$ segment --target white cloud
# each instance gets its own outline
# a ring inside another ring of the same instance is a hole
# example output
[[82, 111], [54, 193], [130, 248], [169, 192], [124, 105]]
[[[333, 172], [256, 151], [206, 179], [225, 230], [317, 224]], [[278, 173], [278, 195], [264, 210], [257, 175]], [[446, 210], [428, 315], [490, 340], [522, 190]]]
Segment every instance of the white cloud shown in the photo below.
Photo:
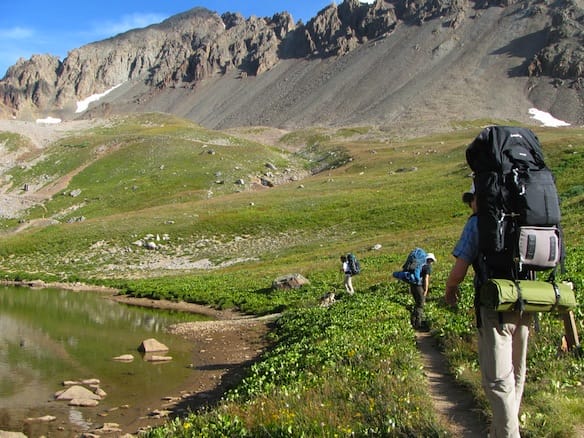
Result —
[[539, 110], [535, 108], [530, 108], [529, 113], [532, 118], [542, 123], [543, 126], [550, 127], [555, 127], [570, 126], [570, 124], [555, 118], [550, 114]]
[[24, 40], [33, 38], [35, 34], [34, 30], [29, 28], [21, 27], [15, 26], [17, 27], [8, 28], [4, 29], [0, 29], [0, 38], [4, 39], [15, 40]]
[[97, 35], [108, 37], [122, 33], [132, 29], [142, 28], [162, 21], [168, 17], [160, 14], [148, 13], [144, 14], [136, 13], [123, 16], [120, 21], [106, 21], [99, 23], [94, 23], [93, 26], [94, 33]]

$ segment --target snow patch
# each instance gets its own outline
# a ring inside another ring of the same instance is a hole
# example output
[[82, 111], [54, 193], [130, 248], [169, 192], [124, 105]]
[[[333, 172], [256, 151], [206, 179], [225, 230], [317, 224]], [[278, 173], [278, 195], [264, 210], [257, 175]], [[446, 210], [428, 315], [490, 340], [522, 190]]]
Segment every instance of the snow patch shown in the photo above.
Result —
[[81, 101], [77, 102], [77, 108], [76, 113], [80, 113], [86, 111], [91, 103], [99, 100], [117, 88], [123, 84], [124, 83], [121, 83], [100, 94], [96, 94], [92, 95], [85, 99]]
[[550, 114], [539, 110], [535, 108], [532, 108], [528, 110], [532, 118], [542, 123], [543, 126], [548, 127], [555, 127], [570, 126], [570, 124], [555, 118]]
[[39, 124], [56, 124], [61, 123], [62, 120], [58, 118], [48, 117], [47, 118], [41, 119], [36, 119], [36, 123]]

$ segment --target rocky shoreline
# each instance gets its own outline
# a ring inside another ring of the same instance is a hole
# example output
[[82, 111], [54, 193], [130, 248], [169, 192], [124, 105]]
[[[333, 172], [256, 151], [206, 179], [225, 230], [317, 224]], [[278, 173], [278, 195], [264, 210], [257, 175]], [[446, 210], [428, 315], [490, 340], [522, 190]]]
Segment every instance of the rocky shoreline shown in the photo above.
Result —
[[[175, 302], [133, 297], [120, 294], [117, 289], [79, 283], [69, 283], [34, 281], [11, 281], [1, 280], [0, 285], [39, 288], [59, 288], [77, 292], [100, 293], [104, 298], [128, 305], [201, 314], [214, 318], [208, 321], [188, 322], [174, 324], [166, 328], [169, 333], [182, 337], [192, 343], [193, 349], [193, 377], [182, 385], [177, 393], [164, 395], [156, 407], [141, 406], [139, 399], [131, 401], [132, 406], [117, 412], [124, 412], [118, 416], [115, 411], [102, 418], [103, 423], [90, 430], [68, 436], [92, 436], [111, 435], [113, 430], [119, 436], [135, 436], [142, 430], [160, 425], [172, 418], [185, 415], [191, 412], [217, 403], [225, 392], [239, 382], [243, 376], [245, 369], [258, 359], [269, 345], [266, 336], [271, 328], [271, 323], [280, 315], [272, 315], [257, 317], [241, 314], [232, 310], [218, 310], [208, 306], [184, 302]], [[37, 427], [48, 427], [54, 421], [51, 416], [41, 416], [29, 419]], [[143, 412], [137, 415], [130, 413]]]
[[78, 292], [91, 292], [104, 294], [106, 298], [124, 304], [164, 310], [172, 310], [199, 314], [212, 317], [220, 320], [249, 319], [250, 317], [231, 310], [218, 310], [209, 306], [181, 301], [177, 302], [173, 301], [138, 297], [133, 297], [128, 295], [120, 294], [118, 289], [105, 286], [93, 285], [77, 282], [73, 283], [61, 282], [45, 282], [42, 280], [22, 280], [18, 281], [6, 280], [0, 280], [0, 285], [36, 288], [55, 288]]

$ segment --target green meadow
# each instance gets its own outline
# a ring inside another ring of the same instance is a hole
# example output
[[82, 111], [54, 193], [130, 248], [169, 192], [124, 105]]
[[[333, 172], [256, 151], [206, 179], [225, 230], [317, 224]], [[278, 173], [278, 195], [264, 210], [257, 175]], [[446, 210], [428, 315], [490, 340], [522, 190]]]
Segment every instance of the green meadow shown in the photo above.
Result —
[[[426, 312], [431, 333], [441, 344], [453, 375], [476, 398], [480, 417], [488, 424], [489, 410], [481, 388], [475, 345], [471, 275], [462, 286], [463, 299], [457, 309], [448, 309], [443, 300], [444, 283], [454, 259], [449, 255], [470, 212], [460, 196], [470, 185], [470, 171], [465, 160], [465, 148], [486, 124], [509, 122], [483, 120], [453, 124], [450, 132], [414, 138], [396, 136], [389, 131], [366, 126], [340, 129], [315, 128], [290, 132], [270, 144], [245, 139], [245, 131], [225, 133], [207, 130], [188, 121], [160, 114], [147, 114], [109, 120], [98, 127], [70, 133], [4, 174], [14, 191], [27, 184], [51, 196], [24, 211], [22, 218], [0, 220], [0, 274], [7, 280], [40, 280], [108, 285], [135, 296], [195, 302], [256, 315], [282, 313], [270, 335], [271, 346], [238, 386], [229, 391], [218, 405], [171, 422], [146, 434], [150, 437], [238, 437], [449, 436], [447, 427], [433, 409], [409, 317], [412, 301], [406, 285], [390, 278], [412, 248], [418, 245], [437, 255]], [[523, 437], [575, 437], [584, 432], [584, 360], [579, 349], [565, 354], [558, 352], [564, 325], [558, 315], [546, 314], [540, 317], [541, 330], [531, 333], [529, 367], [521, 415]], [[563, 280], [573, 281], [580, 304], [584, 299], [584, 250], [582, 234], [584, 191], [584, 128], [533, 128], [542, 142], [547, 164], [554, 172], [561, 199], [567, 258]], [[363, 273], [354, 278], [355, 296], [344, 295], [338, 258], [349, 251], [359, 256]], [[295, 291], [272, 290], [273, 279], [290, 273], [301, 273], [311, 284]], [[0, 132], [0, 140], [10, 152], [25, 149], [27, 138]], [[337, 293], [337, 303], [327, 308], [319, 306], [320, 298], [327, 292]], [[138, 240], [155, 242], [154, 251], [135, 244]], [[580, 333], [584, 315], [581, 306], [575, 312]], [[256, 136], [269, 128], [253, 128]]]

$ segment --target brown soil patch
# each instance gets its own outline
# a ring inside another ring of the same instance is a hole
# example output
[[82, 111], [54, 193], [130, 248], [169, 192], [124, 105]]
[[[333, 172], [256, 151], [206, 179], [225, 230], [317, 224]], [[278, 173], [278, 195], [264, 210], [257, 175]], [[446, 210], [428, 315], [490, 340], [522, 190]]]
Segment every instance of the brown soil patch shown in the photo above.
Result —
[[439, 349], [436, 341], [428, 332], [416, 332], [417, 343], [422, 359], [431, 397], [437, 413], [451, 431], [453, 437], [464, 437], [472, 438], [487, 437], [488, 427], [482, 419], [482, 415], [475, 402], [470, 392], [461, 387], [449, 372], [446, 361]]
[[[110, 299], [127, 304], [163, 309], [176, 310], [212, 316], [216, 320], [176, 324], [168, 328], [169, 332], [183, 337], [193, 343], [192, 369], [193, 373], [177, 394], [170, 394], [160, 401], [160, 405], [151, 409], [145, 414], [113, 420], [120, 425], [124, 433], [136, 433], [142, 429], [163, 424], [171, 418], [185, 416], [190, 412], [216, 404], [226, 392], [240, 382], [249, 366], [255, 362], [269, 345], [266, 336], [270, 330], [270, 325], [279, 316], [253, 317], [240, 314], [231, 310], [221, 311], [205, 306], [183, 302], [174, 302], [116, 295], [110, 295]], [[113, 421], [104, 417], [104, 422]]]

